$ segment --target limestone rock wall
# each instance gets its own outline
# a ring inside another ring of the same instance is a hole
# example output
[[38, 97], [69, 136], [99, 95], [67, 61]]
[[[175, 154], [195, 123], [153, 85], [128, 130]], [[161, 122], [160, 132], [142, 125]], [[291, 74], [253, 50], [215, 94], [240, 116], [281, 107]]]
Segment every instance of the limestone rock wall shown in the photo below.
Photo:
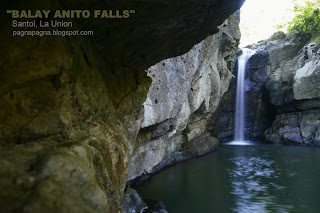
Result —
[[[305, 145], [314, 145], [318, 146], [318, 131], [319, 133], [318, 115], [320, 107], [319, 100], [319, 63], [320, 45], [316, 42], [309, 42], [308, 36], [292, 35], [286, 35], [278, 31], [269, 39], [250, 46], [248, 47], [256, 50], [256, 54], [249, 59], [246, 76], [246, 102], [247, 106], [246, 117], [246, 134], [248, 139], [255, 140], [263, 140], [273, 143]], [[223, 125], [230, 127], [225, 131], [219, 131], [220, 138], [233, 136], [233, 125], [228, 125], [234, 119], [234, 110], [227, 107], [224, 109], [225, 104], [222, 101], [221, 108], [217, 112], [221, 114], [217, 117], [216, 126], [220, 130]], [[226, 100], [230, 107], [231, 98], [230, 94], [235, 94], [235, 86], [231, 85], [231, 89]], [[230, 115], [230, 111], [232, 114], [231, 121], [227, 121], [226, 117]]]
[[187, 158], [194, 157], [208, 152], [216, 148], [218, 144], [217, 139], [212, 137], [207, 131], [207, 122], [211, 115], [217, 108], [221, 98], [228, 88], [229, 83], [233, 76], [231, 72], [234, 66], [236, 51], [240, 37], [239, 25], [239, 11], [230, 18], [225, 21], [219, 28], [219, 33], [213, 35], [196, 45], [188, 52], [181, 56], [164, 60], [155, 65], [150, 67], [146, 72], [152, 79], [152, 83], [144, 105], [144, 120], [139, 131], [138, 138], [134, 153], [131, 157], [128, 179], [131, 180], [143, 174], [151, 173], [158, 170], [164, 166]]
[[[0, 146], [0, 212], [117, 212], [122, 210], [120, 200], [126, 185], [129, 158], [133, 148], [131, 141], [135, 139], [142, 121], [139, 116], [151, 82], [143, 71], [129, 73], [122, 83], [120, 78], [117, 85], [107, 84], [103, 76], [98, 70], [103, 61], [93, 50], [91, 44], [81, 39], [66, 41], [60, 38], [45, 38], [40, 40], [24, 38], [14, 40], [10, 49], [1, 49], [3, 55], [1, 65], [1, 93], [0, 114], [1, 123]], [[124, 95], [120, 104], [110, 93], [113, 89]], [[130, 109], [131, 113], [126, 112]]]
[[266, 82], [266, 87], [268, 91], [270, 101], [275, 107], [278, 113], [271, 127], [266, 131], [265, 135], [267, 141], [274, 143], [294, 144], [303, 145], [319, 146], [319, 128], [320, 90], [319, 86], [320, 66], [320, 45], [316, 42], [310, 42], [300, 48], [292, 58], [287, 58], [280, 67], [277, 68], [269, 77]]
[[[147, 98], [151, 80], [144, 70], [163, 59], [183, 54], [196, 44], [217, 31], [216, 27], [241, 7], [243, 0], [182, 1], [178, 0], [162, 1], [101, 1], [62, 1], [50, 0], [42, 1], [36, 0], [31, 2], [11, 0], [5, 0], [0, 3], [3, 11], [7, 9], [83, 9], [90, 10], [99, 8], [122, 9], [134, 8], [137, 15], [127, 20], [114, 20], [78, 19], [74, 21], [76, 29], [94, 31], [94, 37], [62, 37], [54, 36], [13, 38], [9, 15], [2, 13], [0, 24], [2, 35], [0, 43], [0, 184], [0, 212], [123, 212], [121, 200], [127, 183], [130, 159], [141, 144], [137, 137], [141, 127], [149, 128], [144, 121], [143, 104]], [[151, 128], [162, 119], [147, 119]], [[160, 124], [153, 137], [161, 135], [162, 128]], [[203, 94], [193, 101], [195, 106], [203, 99]], [[205, 69], [196, 73], [199, 77], [204, 75]], [[177, 140], [182, 136], [178, 135], [167, 141]], [[171, 122], [174, 116], [170, 115], [166, 121]], [[158, 158], [159, 154], [154, 152], [154, 158]], [[150, 144], [159, 145], [153, 140]], [[147, 150], [153, 152], [151, 145]], [[165, 87], [158, 90], [164, 91]]]

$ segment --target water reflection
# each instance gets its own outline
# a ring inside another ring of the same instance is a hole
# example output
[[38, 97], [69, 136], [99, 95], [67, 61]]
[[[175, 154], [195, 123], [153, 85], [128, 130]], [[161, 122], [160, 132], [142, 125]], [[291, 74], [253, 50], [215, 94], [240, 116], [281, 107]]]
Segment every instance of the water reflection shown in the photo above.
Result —
[[139, 193], [145, 198], [154, 199], [163, 201], [169, 213], [186, 213], [205, 212], [232, 213], [236, 212], [243, 213], [263, 213], [261, 212], [280, 213], [284, 212], [293, 213], [320, 213], [320, 204], [319, 200], [320, 194], [320, 169], [319, 165], [320, 159], [320, 149], [304, 147], [299, 147], [264, 145], [253, 142], [254, 146], [226, 146], [222, 145], [218, 151], [198, 159], [195, 159], [166, 169], [154, 176], [139, 189]]
[[244, 212], [248, 213], [267, 212], [287, 212], [294, 207], [290, 205], [280, 205], [277, 199], [274, 195], [276, 190], [278, 195], [280, 190], [284, 190], [286, 187], [276, 184], [278, 178], [279, 178], [275, 162], [271, 160], [265, 159], [260, 157], [248, 156], [243, 156], [243, 153], [239, 153], [239, 156], [230, 159], [236, 165], [231, 169], [226, 169], [229, 173], [232, 188], [231, 192], [235, 197], [235, 206], [232, 210], [235, 212], [243, 213]]
[[224, 143], [224, 145], [238, 145], [236, 146], [241, 145], [239, 146], [246, 145], [256, 145], [256, 144], [250, 141], [234, 141], [230, 142]]

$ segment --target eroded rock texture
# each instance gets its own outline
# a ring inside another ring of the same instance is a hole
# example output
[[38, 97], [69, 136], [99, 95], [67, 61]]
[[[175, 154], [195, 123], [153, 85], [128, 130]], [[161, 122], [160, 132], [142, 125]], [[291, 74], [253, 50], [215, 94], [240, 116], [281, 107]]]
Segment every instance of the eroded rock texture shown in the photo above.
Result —
[[[74, 212], [116, 212], [121, 210], [120, 199], [126, 184], [129, 156], [133, 149], [132, 145], [142, 121], [139, 116], [151, 82], [142, 72], [130, 72], [124, 78], [126, 85], [118, 78], [118, 84], [106, 84], [104, 77], [97, 69], [101, 60], [90, 48], [90, 44], [80, 41], [75, 42], [56, 38], [48, 38], [25, 42], [27, 38], [15, 40], [15, 45], [9, 49], [2, 59], [1, 86], [1, 93], [2, 97], [0, 114], [1, 124], [0, 187], [1, 185], [0, 202], [1, 212]], [[124, 96], [120, 103], [113, 95], [113, 89]]]
[[[308, 36], [292, 35], [286, 35], [278, 31], [269, 39], [249, 47], [256, 50], [256, 54], [249, 58], [246, 76], [246, 101], [247, 107], [246, 116], [247, 138], [253, 140], [265, 140], [272, 143], [307, 145], [318, 145], [319, 122], [318, 121], [320, 104], [319, 101], [319, 69], [320, 65], [319, 61], [320, 45], [316, 42], [309, 42]], [[219, 124], [226, 124], [226, 117], [230, 111], [234, 114], [234, 110], [226, 110], [222, 108], [222, 116], [219, 117]], [[228, 134], [232, 136], [232, 127], [230, 124], [228, 131], [219, 133], [222, 138]], [[235, 94], [235, 87], [234, 85], [228, 93]], [[231, 103], [230, 96], [226, 99], [226, 103]], [[220, 107], [224, 106], [223, 102]]]
[[[0, 26], [3, 31], [0, 43], [0, 175], [0, 212], [122, 212], [121, 198], [125, 189], [128, 176], [130, 157], [141, 145], [142, 140], [135, 141], [141, 126], [148, 128], [142, 105], [148, 96], [151, 80], [143, 70], [163, 59], [184, 53], [207, 36], [217, 31], [216, 27], [241, 6], [243, 0], [181, 1], [94, 1], [89, 3], [82, 1], [52, 1], [27, 2], [19, 1], [1, 1], [1, 8], [8, 9], [87, 9], [106, 8], [117, 9], [134, 7], [136, 16], [127, 20], [76, 20], [77, 29], [96, 31], [94, 37], [34, 37], [12, 38], [9, 17], [2, 13]], [[190, 113], [194, 113], [200, 102], [206, 112], [214, 107], [203, 92], [196, 92], [199, 96], [190, 100], [193, 107]], [[169, 102], [175, 103], [179, 109], [172, 111], [166, 122], [171, 122], [182, 106], [173, 101], [177, 94], [173, 94]], [[208, 75], [207, 68], [203, 65], [203, 71], [191, 70], [199, 77]], [[196, 90], [201, 90], [202, 78], [198, 81], [192, 77]], [[164, 120], [157, 118], [148, 123], [150, 127]], [[196, 136], [196, 132], [186, 132], [190, 139]], [[161, 132], [165, 129], [154, 132], [156, 138], [161, 137]], [[199, 45], [211, 45], [212, 41], [208, 40]], [[168, 79], [168, 83], [173, 83], [175, 79]], [[180, 136], [176, 136], [170, 140], [178, 140]], [[215, 82], [207, 76], [205, 80]], [[206, 95], [210, 93], [205, 86]], [[202, 116], [198, 123], [204, 122]], [[156, 74], [162, 75], [163, 69]], [[156, 158], [162, 154], [155, 153]], [[177, 129], [174, 123], [172, 130]], [[159, 88], [160, 92], [167, 88]], [[157, 145], [153, 139], [151, 143]], [[153, 152], [152, 147], [148, 151]]]
[[305, 145], [319, 145], [319, 137], [318, 139], [319, 125], [320, 91], [319, 85], [320, 67], [320, 45], [316, 42], [312, 42], [305, 45], [299, 45], [299, 42], [295, 42], [297, 50], [293, 51], [289, 51], [286, 55], [293, 56], [284, 58], [281, 65], [277, 67], [273, 73], [268, 78], [266, 82], [266, 87], [268, 91], [270, 101], [278, 111], [277, 116], [273, 123], [271, 128], [266, 131], [266, 140], [275, 143], [296, 144]]
[[218, 144], [218, 140], [210, 135], [207, 130], [207, 122], [211, 115], [217, 108], [221, 98], [228, 88], [229, 83], [233, 76], [231, 72], [234, 66], [237, 48], [240, 37], [239, 25], [239, 13], [236, 13], [219, 27], [219, 33], [209, 37], [200, 43], [196, 45], [188, 52], [181, 56], [164, 60], [155, 65], [150, 67], [147, 71], [148, 76], [152, 77], [152, 83], [144, 105], [144, 120], [139, 133], [135, 151], [131, 158], [131, 162], [129, 168], [129, 180], [141, 175], [151, 173], [158, 170], [164, 166], [187, 158], [194, 157], [204, 154], [217, 148]]

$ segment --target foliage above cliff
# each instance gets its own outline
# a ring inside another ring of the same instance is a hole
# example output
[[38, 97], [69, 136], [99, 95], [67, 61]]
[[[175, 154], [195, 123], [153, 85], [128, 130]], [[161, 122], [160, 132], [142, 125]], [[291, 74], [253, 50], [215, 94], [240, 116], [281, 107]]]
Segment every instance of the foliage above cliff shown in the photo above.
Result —
[[317, 1], [311, 2], [312, 1], [307, 1], [305, 6], [295, 5], [294, 9], [295, 15], [293, 19], [288, 23], [288, 25], [287, 29], [289, 33], [294, 33], [296, 32], [304, 34], [311, 34], [312, 37], [319, 37], [320, 35], [320, 1], [318, 0]]

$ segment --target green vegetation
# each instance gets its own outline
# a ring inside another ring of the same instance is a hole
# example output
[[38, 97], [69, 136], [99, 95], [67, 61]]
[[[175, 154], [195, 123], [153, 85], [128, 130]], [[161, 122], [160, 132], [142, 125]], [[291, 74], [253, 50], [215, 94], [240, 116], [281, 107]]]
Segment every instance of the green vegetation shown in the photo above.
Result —
[[320, 32], [320, 1], [318, 0], [317, 1], [311, 2], [312, 1], [307, 1], [305, 6], [303, 6], [296, 4], [294, 8], [295, 15], [293, 19], [287, 23], [287, 29], [289, 33], [294, 33], [309, 34], [314, 38], [318, 37], [319, 40]]

